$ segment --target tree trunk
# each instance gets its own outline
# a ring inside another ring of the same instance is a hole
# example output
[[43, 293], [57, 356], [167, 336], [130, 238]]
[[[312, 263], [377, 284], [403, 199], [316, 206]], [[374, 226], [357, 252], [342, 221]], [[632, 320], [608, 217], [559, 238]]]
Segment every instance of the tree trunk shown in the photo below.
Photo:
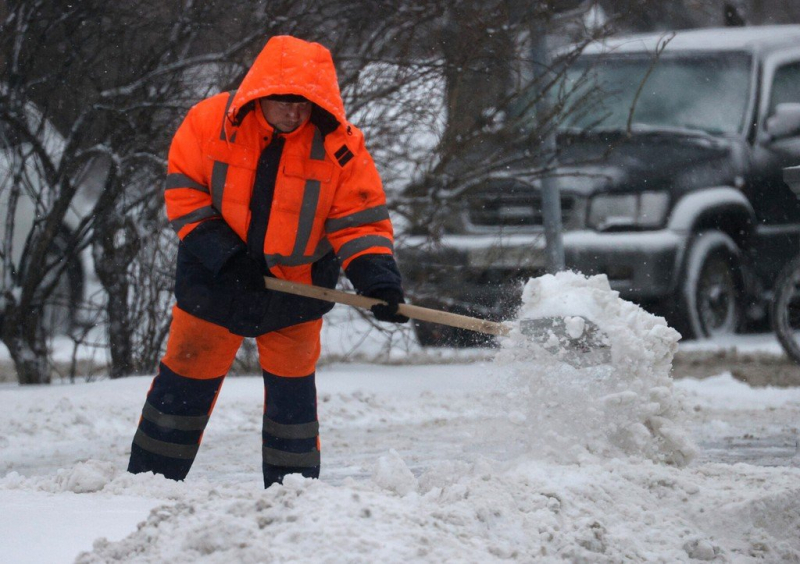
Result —
[[109, 345], [112, 364], [109, 374], [111, 379], [120, 378], [133, 374], [135, 371], [132, 342], [132, 330], [127, 308], [129, 289], [125, 278], [126, 270], [111, 276], [109, 280], [102, 282], [108, 294], [107, 312], [108, 316], [108, 331]]
[[44, 333], [41, 328], [41, 318], [33, 311], [22, 312], [17, 306], [12, 305], [6, 308], [1, 335], [2, 341], [8, 349], [17, 372], [19, 385], [40, 384], [49, 384], [51, 380], [51, 373], [47, 353], [47, 348]]
[[113, 379], [128, 376], [136, 372], [132, 342], [132, 323], [128, 305], [130, 286], [128, 279], [128, 265], [133, 261], [140, 246], [134, 226], [127, 224], [125, 218], [119, 216], [114, 210], [110, 210], [107, 214], [96, 226], [94, 237], [94, 255], [96, 272], [108, 296], [106, 308], [108, 339], [112, 364], [108, 375]]
[[[446, 62], [445, 72], [448, 119], [442, 143], [445, 147], [459, 144], [465, 136], [475, 132], [485, 118], [485, 111], [498, 105], [507, 94], [514, 52], [513, 39], [505, 29], [508, 22], [503, 2], [485, 2], [464, 1], [452, 7], [448, 23], [442, 34], [441, 46]], [[487, 29], [494, 30], [487, 34]]]

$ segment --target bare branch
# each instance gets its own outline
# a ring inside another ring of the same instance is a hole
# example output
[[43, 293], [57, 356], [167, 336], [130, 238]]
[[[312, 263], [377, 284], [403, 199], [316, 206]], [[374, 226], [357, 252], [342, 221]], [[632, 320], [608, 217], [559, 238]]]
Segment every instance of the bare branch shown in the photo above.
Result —
[[645, 84], [659, 60], [663, 52], [671, 40], [675, 37], [675, 32], [661, 36], [657, 44], [651, 63], [648, 68], [638, 87], [631, 104], [626, 126], [626, 132], [630, 137], [634, 114], [636, 109], [637, 103]]
[[119, 96], [129, 96], [156, 79], [163, 76], [171, 75], [184, 70], [205, 64], [221, 62], [227, 60], [249, 46], [257, 39], [263, 37], [263, 32], [254, 32], [222, 52], [201, 55], [161, 66], [136, 80], [128, 84], [104, 90], [99, 93], [99, 98], [104, 100]]

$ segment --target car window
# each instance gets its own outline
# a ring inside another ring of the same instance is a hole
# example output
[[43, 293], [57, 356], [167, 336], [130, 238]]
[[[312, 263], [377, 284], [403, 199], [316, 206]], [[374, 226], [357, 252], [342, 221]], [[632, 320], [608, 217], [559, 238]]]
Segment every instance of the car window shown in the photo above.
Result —
[[584, 57], [567, 70], [565, 88], [574, 90], [574, 97], [580, 104], [563, 125], [568, 128], [587, 129], [625, 129], [633, 106], [632, 124], [661, 128], [678, 128], [699, 130], [711, 133], [736, 133], [743, 129], [749, 99], [752, 61], [747, 53], [698, 53], [664, 54], [656, 61], [649, 55], [600, 56]]
[[794, 62], [777, 68], [774, 75], [768, 115], [772, 115], [777, 105], [783, 103], [800, 103], [800, 62]]

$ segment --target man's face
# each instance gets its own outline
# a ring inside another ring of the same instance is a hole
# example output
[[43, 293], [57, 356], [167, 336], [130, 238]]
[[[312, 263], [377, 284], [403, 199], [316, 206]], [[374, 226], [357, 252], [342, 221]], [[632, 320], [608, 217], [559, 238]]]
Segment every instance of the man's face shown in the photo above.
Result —
[[263, 114], [268, 122], [279, 131], [285, 133], [293, 131], [305, 122], [310, 116], [312, 108], [312, 103], [308, 101], [300, 102], [296, 103], [279, 101], [262, 98], [260, 101]]

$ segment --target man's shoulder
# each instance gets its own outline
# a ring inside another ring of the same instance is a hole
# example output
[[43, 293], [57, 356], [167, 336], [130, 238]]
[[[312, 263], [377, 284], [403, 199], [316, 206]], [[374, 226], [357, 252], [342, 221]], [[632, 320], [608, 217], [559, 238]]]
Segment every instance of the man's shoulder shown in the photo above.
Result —
[[198, 115], [217, 114], [221, 116], [228, 104], [228, 101], [231, 95], [231, 92], [223, 92], [204, 99], [197, 103], [191, 108], [190, 112]]
[[339, 164], [342, 168], [356, 155], [367, 152], [364, 141], [364, 136], [361, 130], [349, 123], [346, 123], [324, 137], [326, 150]]
[[199, 102], [190, 108], [187, 116], [186, 121], [192, 124], [193, 130], [198, 134], [206, 136], [218, 136], [223, 122], [226, 107], [230, 96], [228, 92], [224, 92], [207, 98]]

